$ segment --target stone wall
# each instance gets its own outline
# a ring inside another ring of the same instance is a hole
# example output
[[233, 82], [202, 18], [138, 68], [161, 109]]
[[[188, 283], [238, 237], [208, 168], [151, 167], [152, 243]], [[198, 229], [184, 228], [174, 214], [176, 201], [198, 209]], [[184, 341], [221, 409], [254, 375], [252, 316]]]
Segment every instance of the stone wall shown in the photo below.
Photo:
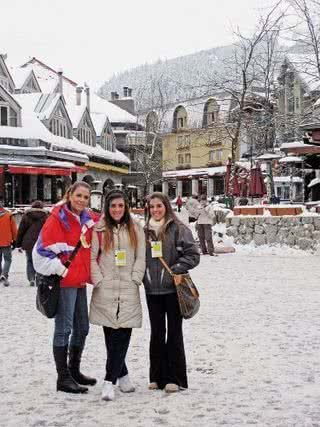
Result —
[[266, 244], [269, 245], [285, 245], [298, 248], [304, 250], [315, 249], [320, 242], [320, 215], [315, 214], [308, 216], [285, 216], [281, 217], [275, 216], [235, 216], [226, 218], [226, 235], [233, 237], [236, 244], [248, 244], [253, 241], [257, 246]]

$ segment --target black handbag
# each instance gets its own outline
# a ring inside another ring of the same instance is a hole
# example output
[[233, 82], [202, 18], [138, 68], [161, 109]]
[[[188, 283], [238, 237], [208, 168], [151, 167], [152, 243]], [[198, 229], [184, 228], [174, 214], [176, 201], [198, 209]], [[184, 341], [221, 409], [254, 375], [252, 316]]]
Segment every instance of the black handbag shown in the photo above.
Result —
[[184, 319], [189, 319], [195, 316], [199, 310], [200, 304], [199, 293], [189, 273], [183, 274], [174, 274], [164, 259], [162, 257], [158, 258], [164, 267], [173, 278], [176, 288], [180, 310], [181, 314]]
[[[53, 318], [56, 314], [58, 307], [59, 298], [60, 290], [60, 283], [61, 277], [58, 275], [51, 275], [47, 276], [39, 273], [36, 273], [35, 279], [37, 288], [36, 301], [36, 307], [38, 311], [48, 318]], [[68, 268], [75, 257], [77, 253], [81, 246], [81, 240], [79, 240], [70, 257], [64, 264], [65, 267]]]

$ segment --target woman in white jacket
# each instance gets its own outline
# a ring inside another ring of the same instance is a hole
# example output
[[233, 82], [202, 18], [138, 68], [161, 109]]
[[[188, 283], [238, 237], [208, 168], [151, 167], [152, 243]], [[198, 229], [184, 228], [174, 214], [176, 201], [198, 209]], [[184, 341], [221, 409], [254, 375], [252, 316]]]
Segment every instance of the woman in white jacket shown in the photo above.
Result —
[[94, 286], [90, 306], [90, 323], [103, 326], [107, 354], [106, 373], [102, 393], [102, 400], [113, 400], [115, 396], [114, 387], [117, 381], [122, 392], [131, 392], [135, 390], [129, 378], [125, 359], [131, 338], [132, 328], [142, 327], [142, 310], [139, 289], [145, 270], [145, 239], [142, 227], [134, 221], [129, 212], [129, 207], [125, 194], [118, 190], [113, 190], [107, 194], [104, 205], [104, 214], [93, 230], [91, 257], [91, 276]]

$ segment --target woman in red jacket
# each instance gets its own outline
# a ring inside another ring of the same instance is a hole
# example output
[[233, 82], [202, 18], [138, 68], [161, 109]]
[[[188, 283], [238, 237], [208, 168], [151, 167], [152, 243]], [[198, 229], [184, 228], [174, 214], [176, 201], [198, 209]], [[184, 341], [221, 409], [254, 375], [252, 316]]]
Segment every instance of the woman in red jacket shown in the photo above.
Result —
[[[62, 277], [58, 308], [55, 318], [55, 325], [53, 343], [53, 352], [58, 375], [57, 384], [57, 390], [72, 393], [82, 393], [87, 392], [89, 388], [78, 385], [94, 385], [97, 381], [80, 373], [80, 361], [89, 327], [86, 288], [86, 283], [90, 281], [90, 249], [92, 230], [94, 223], [94, 216], [87, 208], [89, 203], [90, 195], [90, 186], [84, 182], [75, 182], [68, 191], [66, 201], [53, 209], [50, 216], [43, 227], [33, 250], [33, 261], [35, 270], [44, 275], [56, 274]], [[70, 266], [67, 269], [64, 265], [80, 239], [82, 244]], [[66, 362], [69, 349], [69, 364]]]

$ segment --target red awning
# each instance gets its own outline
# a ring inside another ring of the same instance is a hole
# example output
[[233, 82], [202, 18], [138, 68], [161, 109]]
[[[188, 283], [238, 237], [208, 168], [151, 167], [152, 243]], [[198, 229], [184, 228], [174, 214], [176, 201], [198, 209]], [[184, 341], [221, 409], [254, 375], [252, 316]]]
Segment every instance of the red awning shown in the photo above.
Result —
[[72, 173], [73, 172], [80, 173], [85, 172], [89, 169], [86, 167], [78, 166], [74, 166], [76, 167], [73, 167], [70, 169]]
[[71, 169], [56, 168], [44, 167], [22, 166], [11, 166], [9, 165], [8, 169], [10, 173], [15, 174], [21, 174], [42, 175], [46, 175], [65, 176], [69, 176], [71, 172]]

